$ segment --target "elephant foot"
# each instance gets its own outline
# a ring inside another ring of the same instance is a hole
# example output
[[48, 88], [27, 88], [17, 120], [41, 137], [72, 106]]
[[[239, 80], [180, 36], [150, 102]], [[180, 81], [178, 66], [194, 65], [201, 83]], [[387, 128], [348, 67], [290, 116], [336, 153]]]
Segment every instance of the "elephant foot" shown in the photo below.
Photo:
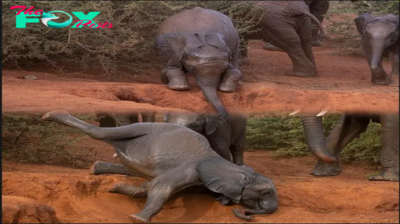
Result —
[[390, 85], [392, 82], [392, 80], [388, 79], [385, 79], [381, 80], [374, 80], [370, 81], [373, 83], [371, 84], [378, 85]]
[[263, 46], [264, 51], [265, 50], [272, 51], [280, 51], [284, 52], [284, 50], [280, 49], [282, 48], [277, 47], [274, 45], [270, 43], [266, 42], [265, 43]]
[[311, 43], [313, 47], [317, 47], [322, 45], [321, 41], [319, 40], [313, 40]]
[[217, 198], [216, 197], [216, 201], [219, 201], [221, 205], [230, 205], [228, 204], [232, 201], [230, 199], [224, 196], [221, 196]]
[[284, 72], [286, 73], [284, 74], [290, 76], [303, 77], [314, 77], [316, 76], [318, 72], [317, 71], [311, 72], [305, 72], [291, 70], [291, 71]]
[[102, 173], [100, 172], [99, 171], [99, 167], [103, 166], [103, 163], [105, 163], [101, 161], [97, 161], [90, 167], [89, 172], [92, 175], [98, 175]]
[[178, 79], [174, 79], [169, 81], [168, 86], [169, 89], [178, 91], [189, 90], [190, 88], [189, 84], [188, 83], [186, 80]]
[[131, 214], [130, 216], [133, 220], [135, 223], [150, 223], [150, 221], [151, 220], [147, 219], [141, 217], [137, 214]]
[[392, 168], [387, 168], [383, 169], [380, 173], [373, 175], [369, 176], [368, 179], [370, 181], [395, 181], [395, 182], [399, 181], [399, 168], [397, 167], [390, 167]]
[[242, 74], [238, 69], [229, 69], [224, 72], [224, 73], [220, 84], [218, 88], [220, 91], [227, 92], [235, 92], [237, 89], [239, 82], [241, 79], [243, 75]]
[[319, 161], [312, 171], [309, 173], [315, 176], [336, 176], [340, 174], [342, 170], [340, 167], [341, 166], [337, 163], [329, 163], [321, 162]]

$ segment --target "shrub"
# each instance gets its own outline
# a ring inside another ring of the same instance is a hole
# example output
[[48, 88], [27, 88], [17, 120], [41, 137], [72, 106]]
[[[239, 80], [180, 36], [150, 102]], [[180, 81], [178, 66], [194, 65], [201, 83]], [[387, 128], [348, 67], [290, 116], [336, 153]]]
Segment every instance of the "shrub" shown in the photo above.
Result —
[[[231, 17], [238, 31], [241, 36], [250, 32], [252, 25], [257, 19], [251, 11], [250, 2], [222, 1], [156, 1], [152, 2], [130, 1], [50, 1], [46, 2], [38, 1], [7, 1], [2, 3], [3, 9], [2, 13], [3, 37], [3, 66], [10, 68], [18, 68], [41, 61], [45, 61], [54, 66], [59, 72], [63, 72], [62, 64], [69, 63], [78, 65], [83, 69], [96, 69], [103, 72], [103, 76], [116, 76], [119, 72], [126, 71], [131, 74], [140, 72], [144, 69], [154, 66], [153, 57], [153, 48], [156, 29], [167, 17], [183, 9], [201, 6], [217, 10]], [[113, 27], [109, 29], [91, 29], [86, 27], [79, 29], [72, 29], [68, 27], [57, 29], [47, 27], [42, 24], [30, 24], [24, 29], [15, 29], [15, 15], [16, 11], [9, 8], [16, 5], [35, 6], [35, 9], [41, 9], [45, 11], [60, 10], [68, 12], [79, 11], [86, 13], [90, 11], [98, 11], [102, 12], [94, 19], [100, 23], [108, 21], [113, 23]]]

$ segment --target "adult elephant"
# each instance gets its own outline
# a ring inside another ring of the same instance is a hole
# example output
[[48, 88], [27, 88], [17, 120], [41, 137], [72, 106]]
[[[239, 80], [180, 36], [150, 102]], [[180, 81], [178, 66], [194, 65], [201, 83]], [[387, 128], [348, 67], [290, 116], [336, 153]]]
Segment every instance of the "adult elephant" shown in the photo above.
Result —
[[[273, 44], [282, 49], [287, 53], [291, 60], [293, 65], [293, 69], [285, 73], [286, 75], [302, 77], [309, 77], [316, 76], [318, 72], [316, 66], [312, 50], [311, 39], [311, 20], [314, 20], [319, 26], [323, 36], [323, 29], [320, 23], [316, 17], [310, 13], [307, 4], [303, 1], [262, 1], [254, 3], [261, 13], [262, 19], [254, 28], [259, 31], [250, 34], [244, 38], [245, 40], [256, 39], [260, 39]], [[247, 51], [243, 51], [242, 55], [247, 58]]]
[[[399, 75], [399, 16], [391, 14], [383, 16], [375, 17], [368, 13], [365, 13], [354, 20], [361, 39], [364, 55], [369, 64], [371, 75], [371, 83], [379, 85], [386, 85], [392, 83], [391, 75]], [[382, 59], [384, 54], [388, 54], [391, 62], [392, 68], [390, 75], [386, 73], [382, 65]]]
[[[321, 24], [323, 21], [325, 16], [329, 9], [329, 1], [327, 0], [304, 0], [304, 1], [308, 6], [311, 14], [315, 16]], [[312, 23], [312, 38], [311, 42], [312, 46], [321, 46], [321, 42], [320, 40], [319, 33], [320, 29], [317, 23], [313, 20]], [[266, 42], [263, 47], [263, 49], [271, 51], [281, 51], [283, 50], [279, 48], [272, 44], [268, 42]]]
[[208, 123], [206, 127], [207, 134], [211, 134], [222, 124], [228, 120], [228, 114], [217, 94], [217, 89], [224, 92], [235, 92], [242, 75], [238, 68], [239, 52], [239, 46], [240, 42], [238, 34], [229, 17], [217, 11], [198, 7], [184, 10], [170, 17], [163, 22], [159, 28], [156, 43], [156, 48], [160, 55], [166, 62], [166, 64], [161, 72], [161, 79], [171, 90], [186, 90], [190, 88], [186, 75], [186, 73], [194, 73], [196, 81], [205, 96], [219, 114], [216, 119]]
[[301, 118], [305, 132], [309, 148], [318, 159], [318, 163], [311, 172], [312, 175], [319, 176], [335, 176], [340, 174], [342, 170], [340, 166], [340, 161], [339, 156], [344, 147], [366, 130], [370, 122], [377, 122], [382, 124], [382, 150], [380, 162], [382, 167], [381, 173], [375, 175], [371, 175], [368, 179], [371, 181], [399, 181], [399, 163], [398, 159], [399, 151], [399, 114], [358, 114], [354, 113], [342, 116], [341, 120], [325, 140], [322, 122], [322, 117], [310, 115], [303, 115]]

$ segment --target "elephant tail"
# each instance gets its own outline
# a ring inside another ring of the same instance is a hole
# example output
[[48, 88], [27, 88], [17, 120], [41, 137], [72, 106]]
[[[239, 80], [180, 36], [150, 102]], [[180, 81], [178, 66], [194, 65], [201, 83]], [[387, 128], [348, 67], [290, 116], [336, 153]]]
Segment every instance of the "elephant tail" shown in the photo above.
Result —
[[303, 14], [308, 16], [316, 23], [317, 23], [320, 29], [320, 36], [321, 38], [325, 38], [325, 35], [323, 27], [321, 22], [312, 14], [308, 11], [305, 11], [301, 13], [303, 13]]

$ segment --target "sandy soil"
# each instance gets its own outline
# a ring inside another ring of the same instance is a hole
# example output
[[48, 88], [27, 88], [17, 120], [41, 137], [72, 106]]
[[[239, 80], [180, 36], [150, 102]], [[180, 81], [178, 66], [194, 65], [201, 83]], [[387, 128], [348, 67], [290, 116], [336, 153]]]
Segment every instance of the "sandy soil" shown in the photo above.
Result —
[[[335, 222], [358, 223], [399, 223], [399, 187], [397, 182], [370, 182], [366, 180], [366, 175], [375, 172], [375, 168], [363, 163], [345, 164], [342, 176], [317, 178], [307, 174], [313, 168], [316, 158], [309, 157], [285, 159], [275, 159], [270, 152], [258, 151], [245, 153], [245, 159], [249, 166], [273, 179], [278, 190], [280, 207], [277, 212], [271, 215], [261, 215], [255, 216], [252, 222], [263, 223], [287, 223], [309, 222], [330, 223]], [[3, 195], [25, 197], [34, 200], [39, 204], [45, 204], [55, 209], [57, 218], [63, 222], [74, 223], [124, 223], [131, 222], [129, 215], [140, 211], [144, 207], [145, 199], [132, 199], [126, 196], [108, 193], [106, 192], [114, 183], [121, 182], [139, 185], [146, 180], [142, 179], [117, 175], [109, 175], [93, 176], [86, 170], [40, 165], [19, 164], [8, 162], [3, 162], [2, 184]], [[221, 206], [213, 197], [203, 194], [185, 193], [177, 195], [166, 203], [162, 211], [151, 221], [172, 223], [181, 222], [191, 223], [228, 222], [243, 222], [230, 213], [235, 206]], [[105, 147], [104, 151], [112, 152], [112, 147]], [[12, 202], [5, 201], [2, 207], [7, 206]]]
[[[287, 54], [282, 52], [270, 52], [262, 49], [263, 42], [255, 41], [250, 43], [250, 56], [251, 64], [243, 68], [245, 79], [236, 93], [218, 93], [229, 111], [250, 113], [271, 112], [282, 112], [289, 113], [299, 109], [303, 112], [309, 110], [318, 112], [323, 109], [333, 112], [363, 111], [368, 112], [398, 112], [399, 94], [398, 77], [394, 77], [394, 86], [375, 86], [371, 84], [367, 62], [362, 57], [338, 55], [331, 42], [314, 49], [319, 75], [313, 78], [300, 78], [284, 76], [283, 72], [290, 68], [291, 64]], [[377, 168], [364, 163], [344, 164], [343, 174], [336, 177], [317, 178], [308, 174], [316, 162], [314, 157], [275, 159], [269, 151], [245, 152], [246, 164], [273, 179], [278, 189], [280, 204], [279, 210], [271, 215], [255, 216], [254, 222], [262, 223], [307, 222], [330, 223], [335, 222], [360, 223], [399, 222], [399, 184], [391, 182], [370, 182], [366, 180], [366, 175], [376, 172]], [[3, 160], [2, 184], [3, 196], [3, 222], [56, 222], [61, 221], [71, 223], [122, 223], [131, 222], [128, 215], [138, 212], [144, 205], [146, 199], [131, 199], [124, 196], [107, 193], [108, 189], [116, 182], [139, 184], [143, 179], [120, 176], [92, 176], [85, 170], [51, 166], [13, 163]], [[212, 107], [206, 101], [203, 94], [190, 78], [193, 87], [190, 91], [178, 92], [169, 90], [159, 80], [159, 70], [149, 71], [144, 75], [132, 76], [130, 80], [122, 82], [106, 82], [101, 79], [87, 79], [61, 76], [50, 72], [3, 70], [2, 80], [3, 96], [2, 112], [43, 113], [55, 109], [66, 109], [72, 113], [85, 112], [92, 113], [97, 110], [109, 111], [156, 110], [162, 112], [166, 110], [179, 109], [201, 112], [212, 111]], [[162, 210], [152, 221], [157, 222], [242, 222], [231, 214], [233, 206], [223, 206], [216, 202], [212, 196], [188, 193], [178, 195], [167, 203]], [[113, 150], [110, 146], [89, 139], [87, 143], [96, 148], [96, 158], [105, 161], [116, 161], [111, 158]], [[20, 79], [27, 75], [34, 75], [39, 78], [35, 80]], [[385, 69], [389, 69], [389, 62], [384, 62]]]
[[[330, 44], [313, 49], [320, 75], [310, 78], [291, 77], [283, 75], [284, 71], [290, 68], [291, 63], [286, 53], [282, 52], [270, 52], [262, 49], [262, 42], [256, 40], [250, 44], [250, 56], [251, 64], [243, 68], [245, 78], [243, 83], [235, 93], [218, 93], [221, 99], [228, 110], [249, 113], [272, 112], [285, 112], [290, 113], [299, 109], [304, 112], [310, 110], [318, 112], [326, 108], [330, 113], [354, 111], [377, 112], [385, 111], [392, 112], [398, 112], [398, 105], [399, 99], [398, 76], [394, 78], [395, 82], [393, 86], [377, 86], [371, 84], [369, 71], [366, 60], [360, 57], [337, 55]], [[2, 83], [3, 87], [3, 101], [2, 108], [4, 112], [37, 112], [41, 113], [60, 108], [76, 112], [91, 112], [95, 110], [118, 111], [130, 111], [135, 109], [164, 111], [168, 109], [180, 109], [203, 112], [213, 112], [212, 108], [191, 78], [192, 87], [191, 91], [173, 91], [168, 89], [159, 81], [159, 70], [150, 71], [142, 76], [133, 76], [131, 82], [106, 82], [98, 80], [62, 77], [56, 74], [40, 72], [4, 70]], [[33, 80], [17, 78], [35, 74], [39, 79]], [[385, 61], [384, 65], [388, 70], [390, 65]]]

